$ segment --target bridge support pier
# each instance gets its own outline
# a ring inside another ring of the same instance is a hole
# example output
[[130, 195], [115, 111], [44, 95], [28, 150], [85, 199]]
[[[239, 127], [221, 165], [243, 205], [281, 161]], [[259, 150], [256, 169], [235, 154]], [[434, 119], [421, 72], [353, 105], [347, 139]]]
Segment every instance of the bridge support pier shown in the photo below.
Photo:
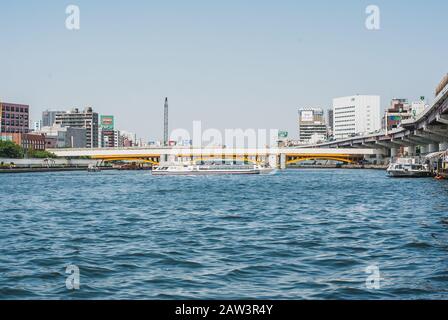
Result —
[[160, 159], [160, 165], [163, 165], [172, 164], [176, 162], [176, 156], [174, 155], [168, 154], [166, 155], [162, 155]]
[[439, 151], [444, 151], [448, 150], [448, 142], [443, 142], [439, 144]]
[[398, 155], [398, 148], [394, 147], [393, 146], [390, 150], [391, 152], [391, 156], [392, 158], [396, 158]]
[[406, 152], [408, 156], [412, 157], [416, 156], [416, 146], [410, 146], [406, 148], [405, 147], [405, 152]]
[[278, 156], [274, 154], [270, 154], [268, 158], [268, 162], [270, 167], [273, 168], [278, 168]]
[[282, 153], [281, 155], [280, 153], [280, 168], [281, 170], [285, 170], [286, 168], [286, 154]]
[[432, 153], [440, 151], [439, 150], [439, 144], [430, 144], [428, 147], [429, 151], [428, 149], [429, 152], [427, 153]]
[[376, 157], [376, 161], [378, 165], [380, 165], [384, 164], [385, 161], [384, 158], [383, 154], [377, 154]]
[[425, 155], [428, 154], [436, 152], [440, 151], [439, 150], [439, 144], [428, 144], [426, 145], [421, 145], [421, 154]]

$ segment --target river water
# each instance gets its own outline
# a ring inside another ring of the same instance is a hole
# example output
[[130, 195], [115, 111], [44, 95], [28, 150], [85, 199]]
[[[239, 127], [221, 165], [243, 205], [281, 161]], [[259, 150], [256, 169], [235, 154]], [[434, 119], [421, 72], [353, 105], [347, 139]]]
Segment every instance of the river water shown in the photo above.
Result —
[[[125, 172], [111, 171], [96, 173], [80, 172], [0, 175], [0, 299], [315, 299], [448, 299], [448, 182], [425, 179], [412, 180], [387, 178], [384, 171], [354, 170], [285, 170], [274, 175], [257, 176], [154, 177], [148, 172]], [[80, 290], [67, 290], [67, 265], [76, 265], [80, 271]]]

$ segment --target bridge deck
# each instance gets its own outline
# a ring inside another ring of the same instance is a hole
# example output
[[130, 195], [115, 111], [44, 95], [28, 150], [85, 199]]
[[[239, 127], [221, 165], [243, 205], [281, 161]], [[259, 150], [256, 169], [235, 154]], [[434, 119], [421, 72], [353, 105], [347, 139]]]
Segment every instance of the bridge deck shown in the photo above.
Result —
[[281, 148], [259, 149], [238, 149], [216, 148], [211, 149], [189, 148], [113, 148], [111, 149], [53, 149], [47, 150], [59, 157], [92, 157], [96, 158], [107, 157], [105, 158], [118, 157], [143, 158], [159, 157], [163, 155], [174, 155], [180, 157], [185, 157], [222, 156], [258, 156], [281, 155], [292, 156], [315, 155], [329, 155], [333, 156], [338, 155], [342, 156], [359, 155], [366, 155], [383, 154], [385, 150], [368, 148], [364, 149], [360, 148], [355, 149], [353, 148], [340, 149], [330, 148]]

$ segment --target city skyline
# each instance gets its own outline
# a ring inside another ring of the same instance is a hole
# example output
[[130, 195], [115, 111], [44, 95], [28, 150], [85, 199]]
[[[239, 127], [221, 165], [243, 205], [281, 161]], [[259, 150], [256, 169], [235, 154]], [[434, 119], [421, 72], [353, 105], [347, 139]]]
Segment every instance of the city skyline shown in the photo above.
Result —
[[333, 98], [358, 94], [380, 94], [382, 111], [387, 107], [392, 98], [407, 98], [412, 101], [424, 95], [431, 103], [435, 86], [443, 75], [439, 71], [447, 68], [443, 57], [448, 45], [436, 39], [443, 39], [443, 8], [448, 5], [436, 0], [409, 6], [403, 1], [374, 3], [381, 9], [381, 29], [372, 31], [365, 28], [367, 1], [352, 1], [341, 5], [323, 0], [313, 4], [284, 1], [281, 6], [260, 2], [257, 7], [235, 2], [211, 4], [205, 2], [162, 4], [135, 2], [132, 7], [116, 4], [75, 2], [80, 7], [81, 25], [79, 32], [65, 29], [67, 3], [55, 4], [47, 1], [39, 3], [2, 3], [0, 7], [5, 16], [0, 23], [2, 40], [11, 47], [0, 52], [0, 64], [4, 76], [0, 80], [0, 101], [29, 104], [33, 121], [40, 119], [42, 111], [91, 107], [101, 114], [115, 114], [117, 127], [136, 132], [140, 138], [163, 140], [163, 105], [165, 97], [170, 98], [170, 129], [191, 127], [193, 121], [200, 120], [209, 128], [276, 128], [289, 131], [291, 138], [298, 137], [296, 110], [301, 107], [314, 106], [329, 110]]

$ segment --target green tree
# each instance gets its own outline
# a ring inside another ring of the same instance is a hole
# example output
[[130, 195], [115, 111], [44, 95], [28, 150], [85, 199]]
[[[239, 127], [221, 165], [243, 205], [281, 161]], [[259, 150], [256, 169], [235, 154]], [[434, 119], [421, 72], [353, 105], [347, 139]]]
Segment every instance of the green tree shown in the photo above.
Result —
[[0, 157], [8, 158], [12, 158], [16, 159], [23, 158], [24, 154], [22, 147], [18, 145], [11, 141], [0, 141]]
[[56, 155], [53, 153], [47, 151], [37, 150], [29, 150], [27, 154], [29, 158], [37, 158], [41, 159], [46, 158], [56, 158]]

